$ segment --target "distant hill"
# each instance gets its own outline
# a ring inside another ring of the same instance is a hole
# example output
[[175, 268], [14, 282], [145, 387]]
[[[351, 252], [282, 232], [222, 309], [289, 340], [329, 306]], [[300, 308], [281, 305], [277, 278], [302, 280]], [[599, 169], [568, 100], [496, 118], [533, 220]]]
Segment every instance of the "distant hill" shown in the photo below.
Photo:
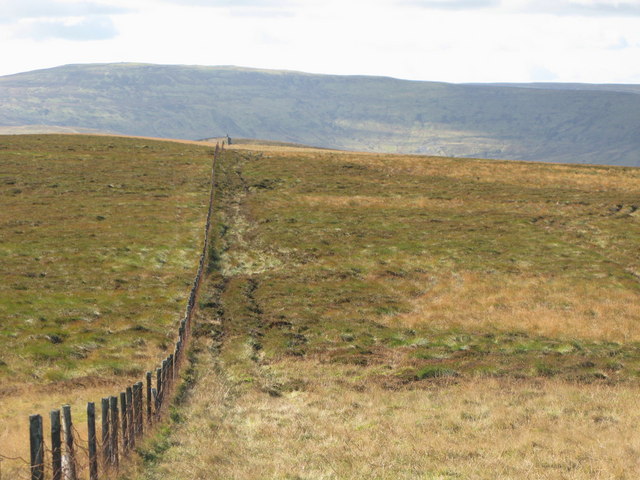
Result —
[[52, 127], [76, 131], [103, 131], [122, 134], [193, 139], [213, 137], [228, 134], [232, 137], [260, 138], [325, 147], [371, 151], [413, 153], [471, 157], [640, 166], [640, 87], [635, 85], [515, 84], [479, 85], [408, 81], [382, 77], [315, 75], [295, 72], [271, 71], [232, 67], [170, 66], [137, 64], [107, 64], [103, 65], [73, 65], [0, 77], [0, 132], [36, 125], [39, 131]]

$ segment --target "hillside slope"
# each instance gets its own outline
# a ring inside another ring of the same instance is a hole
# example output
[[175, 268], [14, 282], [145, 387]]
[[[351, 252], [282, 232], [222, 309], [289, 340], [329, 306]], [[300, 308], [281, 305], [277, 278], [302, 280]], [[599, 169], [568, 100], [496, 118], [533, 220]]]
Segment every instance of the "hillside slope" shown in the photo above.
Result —
[[217, 164], [213, 254], [209, 278], [203, 287], [186, 392], [175, 405], [172, 423], [141, 449], [143, 471], [127, 477], [139, 480], [244, 479], [379, 479], [636, 479], [640, 446], [638, 401], [640, 358], [638, 257], [640, 169], [629, 169], [282, 149], [248, 151], [240, 147], [226, 151]]
[[408, 81], [379, 77], [311, 75], [303, 73], [257, 70], [228, 67], [165, 66], [133, 64], [109, 64], [105, 65], [73, 65], [0, 78], [0, 126], [48, 125], [98, 130], [124, 134], [194, 139], [227, 134], [249, 138], [263, 138], [343, 149], [581, 163], [640, 165], [640, 95], [633, 93], [633, 86], [570, 85], [567, 89], [539, 86], [462, 85]]
[[[198, 250], [202, 248], [202, 228], [207, 215], [208, 176], [211, 166], [211, 147], [139, 139], [62, 135], [0, 136], [0, 255], [1, 271], [0, 294], [0, 413], [0, 478], [25, 478], [19, 462], [5, 457], [28, 457], [28, 436], [25, 428], [27, 416], [67, 403], [76, 413], [86, 411], [86, 402], [101, 398], [136, 380], [159, 360], [167, 355], [183, 313], [198, 264]], [[77, 427], [85, 436], [86, 422], [76, 417]]]
[[[241, 479], [481, 479], [510, 478], [635, 479], [640, 468], [640, 338], [638, 301], [640, 293], [640, 169], [354, 153], [270, 145], [231, 145], [215, 163], [215, 197], [206, 281], [201, 288], [188, 361], [166, 422], [144, 430], [151, 435], [135, 446], [139, 460], [120, 476], [134, 480]], [[137, 379], [156, 359], [168, 353], [194, 270], [205, 216], [212, 147], [141, 139], [61, 135], [0, 137], [0, 256], [5, 272], [0, 297], [0, 455], [3, 478], [23, 478], [28, 472], [29, 447], [25, 421], [30, 413], [45, 413], [56, 406], [70, 404], [76, 412]], [[80, 469], [87, 467], [85, 416], [74, 412]]]

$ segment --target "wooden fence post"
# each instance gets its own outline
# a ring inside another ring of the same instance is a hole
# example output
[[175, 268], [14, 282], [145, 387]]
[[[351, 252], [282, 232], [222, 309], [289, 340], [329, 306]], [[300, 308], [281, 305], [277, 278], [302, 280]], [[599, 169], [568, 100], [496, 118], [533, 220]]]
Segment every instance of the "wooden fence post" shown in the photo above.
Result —
[[151, 425], [152, 419], [151, 401], [152, 379], [152, 374], [149, 370], [146, 373], [146, 411], [147, 423]]
[[61, 439], [61, 421], [60, 410], [53, 410], [50, 412], [51, 430], [51, 439], [52, 461], [52, 480], [61, 480], [62, 476], [62, 462]]
[[137, 383], [132, 385], [132, 401], [131, 408], [133, 423], [133, 437], [137, 440], [139, 437], [138, 433], [139, 431], [138, 418], [139, 414], [138, 409], [138, 391]]
[[175, 377], [174, 379], [174, 355], [170, 354], [168, 358], [168, 366], [169, 372], [168, 374], [169, 378], [170, 388], [173, 389]]
[[138, 393], [139, 410], [138, 408], [139, 414], [139, 422], [140, 428], [139, 432], [140, 436], [143, 436], [144, 432], [144, 386], [143, 382], [138, 382], [138, 389], [139, 395]]
[[136, 440], [134, 432], [134, 427], [133, 404], [133, 391], [131, 386], [126, 387], [127, 416], [127, 427], [128, 431], [127, 433], [129, 448], [132, 449], [135, 447]]
[[171, 388], [173, 391], [174, 382], [175, 378], [174, 373], [174, 355], [173, 353], [168, 356], [168, 365], [169, 373]]
[[128, 433], [127, 410], [126, 392], [121, 392], [120, 395], [121, 420], [122, 442], [122, 447], [123, 455], [125, 455], [129, 449]]
[[29, 417], [30, 423], [30, 440], [31, 480], [44, 480], [44, 452], [43, 429], [42, 417], [39, 415], [32, 415]]
[[162, 400], [161, 398], [162, 394], [162, 372], [160, 367], [156, 371], [156, 392], [155, 413], [157, 418], [160, 412]]
[[135, 434], [140, 438], [143, 434], [143, 412], [142, 389], [143, 385], [142, 382], [138, 382], [133, 386], [134, 406], [134, 412], [136, 429], [135, 430]]
[[63, 468], [65, 468], [65, 480], [77, 480], [76, 471], [76, 459], [72, 424], [71, 407], [65, 404], [62, 408], [65, 449], [65, 453], [63, 456]]
[[102, 398], [101, 403], [101, 409], [102, 443], [102, 447], [103, 463], [106, 467], [106, 465], [110, 464], [111, 456], [110, 443], [109, 420], [109, 398]]
[[109, 399], [110, 404], [109, 408], [110, 412], [110, 444], [111, 462], [113, 466], [117, 469], [119, 465], [118, 448], [118, 425], [119, 421], [118, 416], [118, 398], [112, 395]]
[[152, 388], [151, 393], [152, 398], [152, 402], [154, 406], [156, 405], [158, 400], [157, 395], [157, 390], [156, 388]]
[[96, 427], [95, 420], [95, 405], [92, 401], [87, 404], [87, 414], [88, 436], [89, 471], [89, 480], [98, 480], [98, 470], [97, 447]]
[[164, 399], [169, 388], [169, 381], [167, 377], [168, 366], [167, 368], [167, 366], [168, 360], [166, 359], [162, 361], [162, 386], [163, 388], [161, 394], [161, 403], [164, 403]]

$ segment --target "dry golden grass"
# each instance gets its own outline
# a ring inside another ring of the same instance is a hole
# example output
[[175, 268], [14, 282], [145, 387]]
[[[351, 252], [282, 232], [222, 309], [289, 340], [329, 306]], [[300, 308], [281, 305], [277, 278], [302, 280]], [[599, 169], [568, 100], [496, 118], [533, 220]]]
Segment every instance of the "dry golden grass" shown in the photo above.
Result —
[[[66, 385], [23, 387], [8, 395], [0, 398], [0, 453], [7, 457], [20, 458], [16, 460], [0, 460], [1, 479], [26, 478], [29, 469], [23, 460], [29, 461], [28, 426], [28, 414], [38, 413], [42, 415], [45, 435], [45, 444], [50, 446], [47, 434], [50, 430], [49, 412], [53, 409], [59, 409], [63, 405], [71, 405], [74, 428], [80, 436], [75, 438], [79, 448], [79, 463], [87, 465], [84, 451], [87, 447], [87, 437], [86, 410], [88, 401], [94, 401], [99, 412], [99, 399], [116, 394], [128, 379], [95, 379], [87, 378], [82, 386], [82, 380], [71, 385]], [[139, 379], [130, 378], [129, 384]]]
[[492, 182], [497, 181], [519, 185], [549, 188], [550, 187], [587, 187], [593, 191], [616, 190], [628, 191], [640, 189], [640, 171], [635, 168], [554, 164], [516, 161], [503, 161], [476, 159], [462, 159], [405, 155], [361, 154], [353, 152], [343, 152], [342, 155], [350, 161], [387, 170], [391, 173], [408, 173], [421, 176], [444, 175], [452, 178], [473, 179]]
[[373, 196], [355, 195], [303, 195], [299, 200], [306, 203], [311, 207], [363, 207], [370, 209], [407, 208], [435, 208], [442, 209], [463, 207], [466, 203], [465, 199], [458, 198], [454, 199], [434, 199], [427, 197], [418, 197], [404, 198], [400, 196], [387, 198]]
[[[573, 338], [624, 342], [640, 340], [640, 305], [636, 289], [624, 288], [599, 274], [594, 278], [577, 281], [573, 275], [536, 272], [526, 258], [513, 263], [517, 272], [479, 271], [432, 272], [417, 279], [404, 281], [404, 289], [421, 293], [411, 296], [412, 311], [385, 318], [385, 323], [396, 326], [414, 327], [424, 325], [441, 328], [516, 330], [550, 337]], [[546, 202], [525, 202], [515, 205], [463, 197], [438, 199], [422, 196], [396, 196], [388, 197], [357, 195], [300, 195], [299, 202], [313, 209], [341, 209], [348, 213], [366, 209], [370, 211], [426, 211], [439, 216], [464, 211], [481, 213], [489, 209], [495, 212], [537, 216], [554, 215], [571, 221], [575, 217], [585, 216], [584, 206], [573, 205], [555, 209]], [[608, 249], [607, 254], [613, 258], [617, 255], [614, 237], [587, 224], [581, 224], [579, 233], [585, 235], [584, 244], [593, 243], [596, 247]], [[383, 285], [390, 283], [388, 278], [371, 275], [369, 279]], [[637, 265], [629, 263], [626, 267], [627, 271], [637, 276]], [[631, 215], [631, 221], [638, 223]]]
[[550, 277], [492, 273], [463, 272], [455, 274], [424, 278], [421, 282], [413, 281], [414, 287], [425, 292], [413, 300], [413, 311], [385, 318], [389, 325], [411, 327], [426, 325], [439, 328], [455, 328], [466, 330], [488, 329], [502, 331], [524, 331], [547, 337], [580, 339], [585, 340], [628, 342], [640, 340], [640, 306], [637, 293], [628, 290], [605, 288], [597, 281], [576, 283], [570, 279]]
[[322, 148], [317, 148], [304, 146], [290, 145], [283, 145], [263, 144], [257, 143], [253, 144], [249, 143], [237, 144], [233, 144], [229, 146], [225, 145], [225, 149], [239, 151], [247, 151], [263, 153], [270, 155], [276, 154], [279, 156], [291, 156], [299, 154], [307, 154], [314, 153], [325, 154], [328, 152], [334, 152], [342, 155], [350, 153], [341, 151]]
[[[250, 386], [239, 384], [212, 372], [204, 372], [185, 409], [183, 421], [165, 441], [171, 446], [144, 478], [157, 479], [449, 479], [634, 479], [639, 470], [640, 436], [639, 388], [626, 386], [611, 387], [581, 386], [554, 381], [472, 380], [426, 384], [412, 390], [388, 390], [358, 378], [361, 372], [346, 368], [298, 361], [266, 367]], [[275, 379], [283, 383], [300, 380], [300, 389], [286, 392], [277, 397], [267, 394], [259, 383]]]

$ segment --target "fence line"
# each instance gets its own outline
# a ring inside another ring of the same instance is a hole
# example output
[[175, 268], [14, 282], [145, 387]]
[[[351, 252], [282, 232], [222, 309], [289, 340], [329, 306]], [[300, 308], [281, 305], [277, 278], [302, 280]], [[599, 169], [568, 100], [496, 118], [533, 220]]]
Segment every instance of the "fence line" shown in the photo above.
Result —
[[[212, 164], [210, 194], [204, 234], [204, 244], [194, 282], [191, 289], [184, 316], [180, 323], [174, 351], [167, 356], [155, 370], [155, 389], [152, 384], [153, 371], [146, 372], [144, 380], [127, 387], [121, 392], [101, 400], [100, 433], [96, 428], [96, 407], [92, 401], [87, 404], [88, 439], [82, 439], [72, 422], [71, 408], [67, 405], [50, 412], [51, 424], [51, 447], [46, 446], [42, 417], [38, 414], [29, 416], [30, 462], [20, 459], [29, 466], [29, 472], [23, 477], [32, 480], [79, 480], [81, 474], [88, 475], [89, 480], [105, 480], [118, 470], [120, 463], [135, 450], [135, 446], [151, 429], [152, 425], [160, 421], [165, 413], [177, 380], [191, 336], [192, 319], [208, 256], [212, 215], [214, 203], [215, 168], [219, 156], [224, 150], [224, 142], [221, 147], [216, 143]], [[79, 462], [79, 451], [86, 462]], [[10, 458], [0, 455], [0, 461]]]

